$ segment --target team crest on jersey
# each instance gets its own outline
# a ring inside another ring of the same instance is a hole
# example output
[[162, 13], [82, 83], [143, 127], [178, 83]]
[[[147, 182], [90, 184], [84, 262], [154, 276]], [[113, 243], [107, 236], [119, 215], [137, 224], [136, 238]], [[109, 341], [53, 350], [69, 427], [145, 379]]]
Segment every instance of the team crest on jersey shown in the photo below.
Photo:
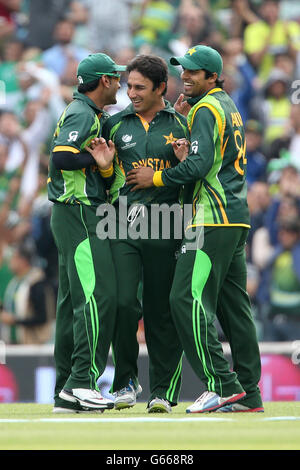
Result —
[[125, 144], [126, 145], [120, 148], [123, 150], [125, 150], [134, 147], [136, 144], [136, 142], [131, 142], [132, 140], [132, 135], [130, 135], [126, 134], [122, 136], [122, 140]]
[[122, 140], [124, 143], [128, 143], [131, 142], [132, 138], [132, 135], [130, 135], [126, 134], [122, 136]]
[[75, 142], [77, 140], [78, 136], [78, 131], [71, 131], [69, 134], [68, 142]]
[[166, 145], [171, 144], [174, 142], [175, 142], [179, 139], [176, 137], [174, 137], [172, 131], [169, 135], [165, 135], [163, 136], [166, 140]]

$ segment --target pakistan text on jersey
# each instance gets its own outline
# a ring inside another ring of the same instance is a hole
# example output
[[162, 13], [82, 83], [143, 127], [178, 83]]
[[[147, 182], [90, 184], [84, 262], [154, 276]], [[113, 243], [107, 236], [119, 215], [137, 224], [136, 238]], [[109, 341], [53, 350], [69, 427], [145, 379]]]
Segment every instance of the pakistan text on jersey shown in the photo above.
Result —
[[165, 160], [158, 158], [147, 158], [143, 159], [140, 159], [140, 160], [136, 162], [132, 162], [132, 167], [137, 168], [141, 166], [147, 166], [152, 168], [153, 170], [158, 171], [162, 170], [166, 168], [171, 168], [171, 164], [170, 160]]

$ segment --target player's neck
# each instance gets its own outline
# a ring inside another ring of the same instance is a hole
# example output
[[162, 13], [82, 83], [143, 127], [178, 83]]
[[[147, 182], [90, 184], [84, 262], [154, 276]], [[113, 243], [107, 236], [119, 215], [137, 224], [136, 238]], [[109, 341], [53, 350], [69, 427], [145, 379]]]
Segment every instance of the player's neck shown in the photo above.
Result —
[[138, 113], [142, 118], [148, 122], [151, 122], [154, 118], [158, 112], [165, 108], [165, 103], [163, 97], [159, 102], [155, 104], [148, 110], [143, 111]]
[[99, 93], [89, 92], [86, 93], [86, 94], [90, 99], [95, 104], [97, 108], [101, 110], [105, 108], [103, 107], [107, 104], [103, 98], [103, 95], [99, 95]]

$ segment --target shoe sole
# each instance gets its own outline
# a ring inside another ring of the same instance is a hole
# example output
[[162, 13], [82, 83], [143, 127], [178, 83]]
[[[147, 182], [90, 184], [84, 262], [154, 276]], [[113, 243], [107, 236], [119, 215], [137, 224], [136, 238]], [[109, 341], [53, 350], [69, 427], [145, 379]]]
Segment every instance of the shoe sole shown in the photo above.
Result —
[[105, 410], [104, 409], [92, 410], [77, 410], [68, 408], [58, 407], [54, 407], [52, 411], [55, 414], [68, 414], [93, 413], [104, 413]]
[[206, 408], [202, 410], [192, 411], [187, 409], [186, 412], [187, 413], [205, 413], [217, 410], [218, 409], [227, 405], [228, 404], [232, 404], [238, 401], [242, 398], [246, 396], [246, 392], [245, 392], [238, 394], [234, 397], [227, 400], [221, 404], [208, 408]]
[[136, 403], [131, 404], [124, 402], [114, 403], [114, 408], [119, 411], [123, 409], [132, 408]]
[[[119, 411], [123, 409], [131, 408], [136, 405], [136, 400], [132, 402], [121, 401], [121, 398], [119, 402], [117, 398], [114, 403], [114, 408]], [[142, 393], [142, 388], [143, 387], [139, 386], [136, 392], [136, 399], [139, 398]]]
[[231, 410], [221, 411], [221, 409], [217, 410], [220, 412], [229, 413], [237, 413], [254, 412], [264, 412], [264, 408], [249, 408], [251, 409], [241, 410]]
[[148, 413], [171, 413], [162, 405], [156, 405], [148, 409]]
[[87, 403], [87, 402], [76, 397], [75, 397], [64, 390], [63, 390], [59, 393], [59, 397], [64, 400], [74, 403], [79, 403], [83, 408], [87, 408], [88, 410], [93, 409], [91, 410], [111, 409], [114, 407], [114, 403], [107, 403], [102, 405], [98, 404]]

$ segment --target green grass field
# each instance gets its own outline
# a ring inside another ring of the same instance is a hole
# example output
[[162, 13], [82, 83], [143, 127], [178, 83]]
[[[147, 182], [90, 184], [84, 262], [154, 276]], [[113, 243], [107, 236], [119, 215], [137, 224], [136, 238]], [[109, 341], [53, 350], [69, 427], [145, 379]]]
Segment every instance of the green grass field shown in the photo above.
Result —
[[0, 450], [7, 450], [157, 450], [300, 450], [300, 402], [271, 402], [265, 404], [265, 413], [217, 413], [189, 415], [184, 412], [189, 403], [182, 403], [176, 407], [170, 415], [160, 414], [151, 415], [146, 413], [146, 403], [139, 403], [132, 409], [120, 412], [112, 410], [102, 414], [96, 413], [87, 415], [79, 414], [52, 414], [52, 405], [26, 404], [0, 404]]

